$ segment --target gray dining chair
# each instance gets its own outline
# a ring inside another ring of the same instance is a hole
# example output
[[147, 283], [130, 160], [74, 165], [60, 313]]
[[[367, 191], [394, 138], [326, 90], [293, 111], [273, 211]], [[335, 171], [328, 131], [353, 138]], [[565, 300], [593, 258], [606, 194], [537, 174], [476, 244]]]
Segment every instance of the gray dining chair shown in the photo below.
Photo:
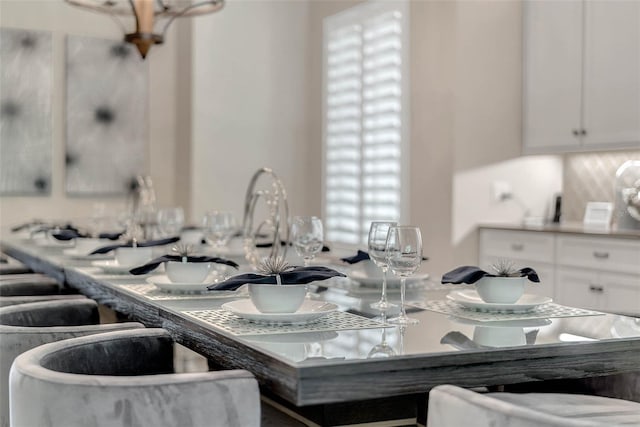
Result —
[[170, 334], [162, 329], [146, 329], [105, 333], [46, 344], [25, 353], [16, 358], [11, 370], [10, 388], [11, 404], [11, 423], [12, 427], [54, 426], [113, 427], [117, 426], [190, 427], [210, 426], [247, 427], [260, 426], [260, 401], [257, 381], [249, 372], [242, 370], [215, 371], [192, 373], [173, 373], [173, 344]]
[[14, 274], [0, 275], [0, 296], [40, 295], [51, 294], [60, 294], [62, 289], [61, 284], [55, 279], [39, 273], [26, 273], [24, 274]]
[[28, 295], [6, 296], [0, 296], [0, 307], [4, 307], [13, 305], [29, 303], [48, 301], [73, 300], [82, 299], [86, 299], [86, 296], [79, 294], [55, 294], [51, 295]]
[[640, 426], [640, 404], [636, 402], [591, 395], [552, 393], [479, 393], [452, 385], [441, 385], [432, 389], [429, 394], [427, 421], [427, 427], [457, 427], [462, 426], [489, 427], [584, 427], [607, 426]]
[[80, 299], [47, 300], [47, 301], [20, 304], [0, 308], [0, 426], [5, 427], [9, 425], [9, 374], [11, 365], [15, 358], [22, 353], [43, 344], [74, 337], [110, 331], [137, 328], [144, 328], [143, 324], [133, 322], [106, 324], [98, 324], [100, 320], [98, 305], [95, 301], [86, 298]]

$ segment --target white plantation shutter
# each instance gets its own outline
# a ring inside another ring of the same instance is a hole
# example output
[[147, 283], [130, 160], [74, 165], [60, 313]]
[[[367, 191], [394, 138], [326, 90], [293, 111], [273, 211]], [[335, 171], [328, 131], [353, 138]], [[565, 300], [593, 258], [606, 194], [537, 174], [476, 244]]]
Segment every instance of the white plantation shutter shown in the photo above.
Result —
[[403, 149], [406, 145], [406, 98], [407, 72], [406, 55], [408, 48], [406, 41], [408, 32], [406, 2], [387, 1], [365, 3], [340, 14], [325, 19], [324, 38], [325, 63], [324, 172], [324, 208], [326, 239], [330, 241], [357, 244], [366, 242], [370, 222], [377, 220], [400, 220], [402, 203], [402, 171]]

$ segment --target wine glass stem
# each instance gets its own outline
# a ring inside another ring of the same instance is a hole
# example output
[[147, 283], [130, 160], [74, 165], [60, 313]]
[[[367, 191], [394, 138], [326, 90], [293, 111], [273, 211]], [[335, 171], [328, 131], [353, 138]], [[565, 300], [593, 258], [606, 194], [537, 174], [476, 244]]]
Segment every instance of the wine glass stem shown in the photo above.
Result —
[[406, 317], [405, 304], [406, 283], [406, 277], [402, 276], [401, 277], [401, 317], [404, 318]]
[[308, 267], [310, 263], [310, 258], [304, 257], [303, 259], [304, 267]]
[[388, 268], [386, 267], [382, 267], [383, 277], [382, 285], [382, 289], [381, 302], [385, 303], [386, 305], [387, 301], [387, 274]]

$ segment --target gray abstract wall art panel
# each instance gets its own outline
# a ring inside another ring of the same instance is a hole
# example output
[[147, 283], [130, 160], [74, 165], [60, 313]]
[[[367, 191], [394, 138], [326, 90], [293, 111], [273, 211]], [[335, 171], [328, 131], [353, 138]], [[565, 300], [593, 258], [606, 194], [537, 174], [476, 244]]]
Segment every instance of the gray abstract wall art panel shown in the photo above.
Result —
[[127, 194], [137, 175], [144, 174], [146, 169], [145, 156], [148, 133], [148, 68], [131, 45], [116, 41], [76, 36], [67, 36], [67, 119], [66, 164], [66, 190], [68, 195], [112, 195]]
[[35, 195], [50, 195], [52, 168], [52, 34], [48, 32], [1, 28], [0, 34], [0, 195], [6, 196]]

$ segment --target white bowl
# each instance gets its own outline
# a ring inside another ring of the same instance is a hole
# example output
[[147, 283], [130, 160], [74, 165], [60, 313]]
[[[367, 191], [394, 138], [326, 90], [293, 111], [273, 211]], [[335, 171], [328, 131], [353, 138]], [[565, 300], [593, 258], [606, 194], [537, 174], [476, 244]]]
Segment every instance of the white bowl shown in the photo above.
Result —
[[87, 238], [75, 238], [75, 249], [78, 254], [88, 255], [95, 250], [104, 246], [112, 245], [115, 243], [109, 239]]
[[210, 273], [211, 263], [205, 262], [190, 262], [170, 261], [165, 263], [165, 269], [167, 276], [172, 283], [202, 283]]
[[304, 284], [300, 285], [291, 284], [283, 285], [257, 284], [248, 284], [250, 299], [258, 310], [263, 313], [293, 313], [297, 311], [304, 301], [308, 287]]
[[122, 247], [116, 249], [115, 254], [115, 258], [117, 262], [120, 266], [137, 266], [142, 265], [151, 260], [152, 254], [152, 247]]
[[476, 290], [484, 302], [491, 303], [498, 303], [509, 304], [517, 302], [520, 297], [524, 294], [525, 284], [527, 277], [500, 277], [484, 276], [476, 284]]
[[503, 327], [477, 326], [474, 328], [473, 341], [481, 345], [489, 347], [497, 347], [518, 346], [526, 344], [526, 338], [524, 330], [522, 327]]

